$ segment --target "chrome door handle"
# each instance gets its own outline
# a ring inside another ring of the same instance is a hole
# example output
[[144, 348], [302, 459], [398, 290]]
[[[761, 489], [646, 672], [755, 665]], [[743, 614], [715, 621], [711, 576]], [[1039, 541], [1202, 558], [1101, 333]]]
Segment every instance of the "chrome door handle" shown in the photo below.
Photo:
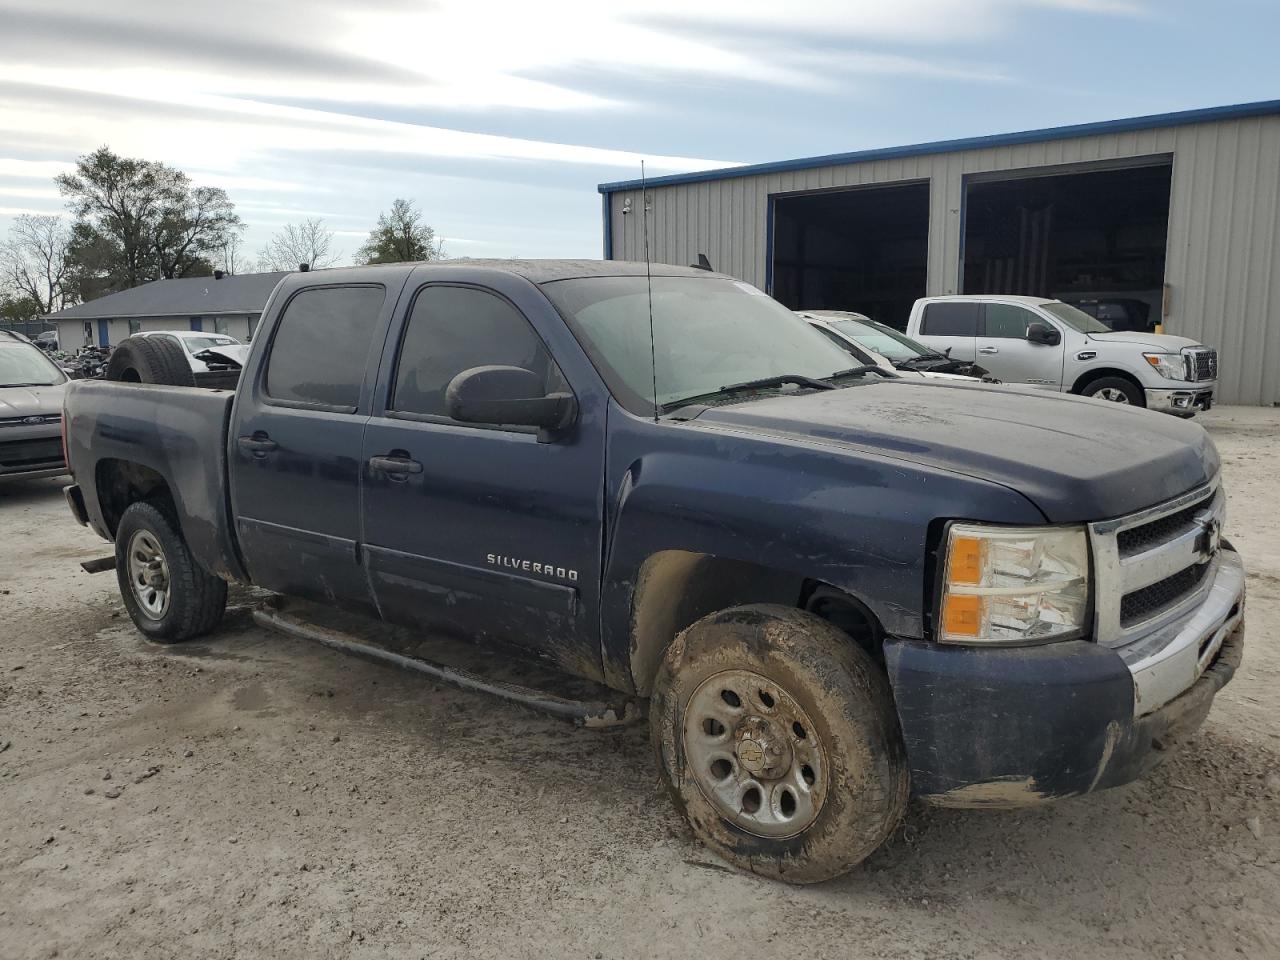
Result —
[[252, 436], [242, 436], [237, 439], [238, 446], [243, 450], [250, 452], [253, 456], [261, 456], [268, 452], [275, 451], [279, 445], [264, 434], [256, 434]]
[[371, 468], [385, 473], [395, 475], [416, 474], [421, 473], [423, 468], [420, 462], [405, 458], [390, 456], [376, 456], [369, 459], [368, 463]]
[[998, 348], [991, 346], [986, 346], [978, 348], [978, 353], [985, 354], [994, 354], [998, 353]]

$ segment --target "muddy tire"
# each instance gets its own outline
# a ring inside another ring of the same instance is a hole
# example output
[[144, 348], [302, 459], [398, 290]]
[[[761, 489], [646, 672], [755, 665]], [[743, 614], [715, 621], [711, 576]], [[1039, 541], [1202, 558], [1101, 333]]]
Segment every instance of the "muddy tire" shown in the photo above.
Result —
[[650, 710], [651, 736], [674, 801], [700, 840], [725, 860], [742, 870], [793, 883], [818, 883], [848, 871], [880, 846], [905, 813], [909, 786], [905, 754], [887, 680], [875, 663], [847, 634], [812, 614], [786, 607], [757, 605], [727, 609], [702, 619], [683, 632], [670, 646], [656, 676]]
[[116, 572], [123, 602], [136, 627], [150, 639], [162, 643], [174, 643], [200, 636], [217, 626], [226, 610], [227, 582], [209, 574], [196, 563], [169, 512], [150, 502], [135, 502], [125, 511], [116, 532]]
[[1142, 390], [1129, 381], [1120, 377], [1103, 377], [1089, 383], [1081, 392], [1083, 396], [1090, 397], [1133, 406], [1141, 408], [1146, 406], [1145, 397]]
[[128, 337], [115, 347], [108, 361], [104, 379], [114, 381], [190, 386], [197, 384], [194, 375], [185, 353], [180, 345], [167, 337]]

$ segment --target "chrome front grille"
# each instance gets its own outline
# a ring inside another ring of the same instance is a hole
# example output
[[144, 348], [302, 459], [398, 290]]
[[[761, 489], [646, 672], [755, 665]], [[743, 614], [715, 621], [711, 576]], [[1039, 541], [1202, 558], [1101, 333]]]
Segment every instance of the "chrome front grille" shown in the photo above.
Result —
[[1098, 642], [1110, 646], [1122, 646], [1174, 620], [1189, 615], [1211, 583], [1217, 562], [1218, 545], [1225, 514], [1225, 498], [1216, 481], [1161, 505], [1125, 517], [1089, 525], [1095, 568], [1095, 625]]
[[1191, 347], [1184, 350], [1183, 354], [1186, 367], [1187, 379], [1195, 382], [1216, 380], [1218, 371], [1217, 351], [1213, 348], [1203, 347]]
[[56, 413], [50, 414], [40, 414], [0, 418], [0, 427], [9, 427], [34, 426], [60, 423], [62, 414]]

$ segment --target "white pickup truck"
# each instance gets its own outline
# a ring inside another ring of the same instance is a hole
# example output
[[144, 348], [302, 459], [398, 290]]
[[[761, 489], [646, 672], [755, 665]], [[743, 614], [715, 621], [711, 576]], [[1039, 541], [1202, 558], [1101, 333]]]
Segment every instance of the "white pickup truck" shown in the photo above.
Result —
[[1217, 380], [1217, 351], [1182, 337], [1133, 331], [1114, 331], [1075, 307], [1056, 300], [1010, 295], [927, 297], [914, 302], [906, 332], [911, 337], [958, 360], [978, 362], [1002, 381], [1053, 391], [1074, 393], [1188, 417], [1211, 407]]

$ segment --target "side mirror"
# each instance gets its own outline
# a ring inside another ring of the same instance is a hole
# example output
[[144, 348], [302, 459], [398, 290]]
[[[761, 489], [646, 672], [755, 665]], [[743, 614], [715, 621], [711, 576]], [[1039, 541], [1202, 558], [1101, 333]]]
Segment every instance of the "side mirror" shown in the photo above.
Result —
[[1026, 339], [1030, 342], [1053, 346], [1061, 343], [1061, 335], [1057, 329], [1043, 322], [1035, 321], [1028, 325], [1026, 332]]
[[463, 422], [538, 427], [541, 431], [539, 439], [544, 442], [550, 439], [550, 434], [570, 426], [576, 418], [577, 406], [575, 398], [569, 393], [544, 394], [543, 379], [527, 369], [510, 366], [489, 365], [465, 370], [453, 378], [446, 390], [446, 404], [451, 418]]

